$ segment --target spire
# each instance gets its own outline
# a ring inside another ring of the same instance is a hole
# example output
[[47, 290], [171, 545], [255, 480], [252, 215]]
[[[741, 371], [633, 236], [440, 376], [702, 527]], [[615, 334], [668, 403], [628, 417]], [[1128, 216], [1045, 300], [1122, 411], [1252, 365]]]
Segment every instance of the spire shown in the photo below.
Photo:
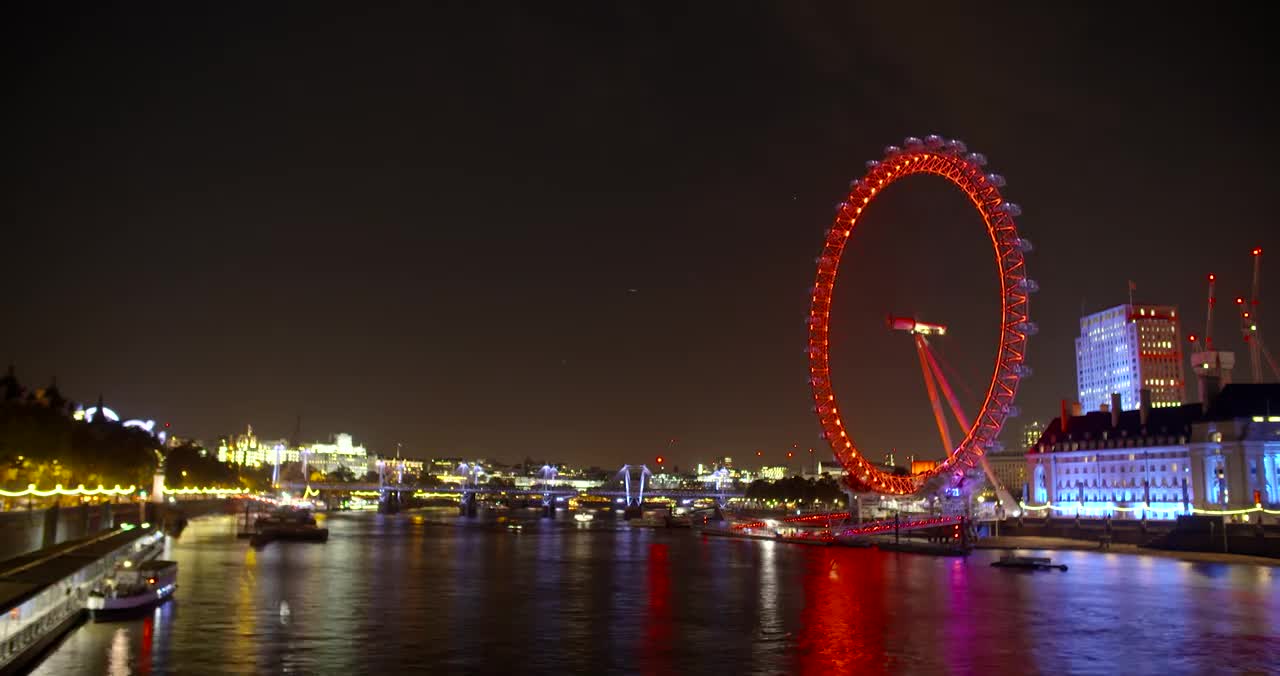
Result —
[[51, 377], [49, 386], [44, 390], [44, 398], [49, 407], [58, 410], [64, 409], [68, 403], [61, 394], [56, 382], [56, 376]]
[[105, 412], [105, 406], [102, 394], [100, 392], [98, 399], [94, 416], [90, 422], [102, 424], [108, 422]]

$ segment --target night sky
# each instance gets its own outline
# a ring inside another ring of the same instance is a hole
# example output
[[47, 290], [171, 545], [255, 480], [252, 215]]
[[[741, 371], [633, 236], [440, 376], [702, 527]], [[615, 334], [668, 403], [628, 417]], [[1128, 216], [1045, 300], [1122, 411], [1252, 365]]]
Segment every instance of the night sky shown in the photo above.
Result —
[[[1140, 301], [1179, 304], [1193, 333], [1203, 331], [1203, 273], [1218, 272], [1223, 297], [1248, 290], [1250, 246], [1280, 253], [1280, 232], [1270, 208], [1276, 180], [1268, 21], [1205, 3], [1180, 16], [1175, 8], [971, 3], [926, 11], [909, 3], [595, 3], [454, 3], [406, 3], [394, 10], [267, 3], [124, 3], [80, 9], [34, 3], [2, 22], [9, 74], [5, 107], [0, 353], [30, 385], [55, 376], [65, 395], [88, 401], [100, 394], [122, 415], [170, 421], [176, 433], [210, 440], [252, 424], [263, 437], [290, 436], [299, 413], [306, 440], [346, 431], [379, 452], [560, 461], [608, 466], [665, 455], [678, 465], [764, 450], [773, 463], [792, 445], [820, 447], [806, 383], [805, 324], [814, 259], [846, 186], [885, 145], [932, 132], [963, 139], [1010, 182], [1004, 194], [1024, 208], [1018, 225], [1037, 247], [1028, 268], [1042, 288], [1030, 307], [1040, 328], [1012, 430], [1031, 418], [1050, 419], [1075, 389], [1073, 343], [1080, 313], [1124, 302], [1132, 279]], [[887, 449], [941, 455], [910, 338], [883, 328], [888, 312], [948, 323], [954, 332], [936, 343], [971, 407], [984, 389], [996, 343], [997, 276], [981, 221], [960, 192], [935, 177], [911, 177], [885, 192], [862, 220], [843, 262], [833, 315], [833, 379], [855, 439], [878, 460]], [[1218, 344], [1239, 348], [1238, 324], [1222, 312]], [[1280, 293], [1280, 258], [1263, 271], [1265, 299]], [[1263, 332], [1280, 344], [1280, 322], [1263, 307]]]

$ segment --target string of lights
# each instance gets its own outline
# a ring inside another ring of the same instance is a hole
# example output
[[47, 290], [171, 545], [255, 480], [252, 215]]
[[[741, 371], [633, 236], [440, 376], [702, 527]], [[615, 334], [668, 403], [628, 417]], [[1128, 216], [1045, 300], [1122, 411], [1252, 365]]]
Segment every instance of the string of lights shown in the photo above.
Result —
[[[1104, 510], [1113, 510], [1119, 512], [1130, 512], [1145, 511], [1167, 513], [1175, 513], [1189, 511], [1194, 514], [1210, 516], [1234, 516], [1255, 513], [1263, 513], [1271, 515], [1280, 515], [1280, 510], [1272, 510], [1264, 508], [1261, 504], [1257, 504], [1253, 507], [1230, 510], [1210, 510], [1192, 507], [1188, 509], [1180, 507], [1160, 507], [1149, 505], [1144, 505], [1132, 507], [1123, 507], [1113, 503], [1100, 507]], [[1077, 511], [1083, 507], [1077, 503], [1047, 503], [1043, 505], [1028, 505], [1020, 503], [1021, 507], [1028, 511], [1040, 512], [1050, 510], [1068, 512]], [[1089, 509], [1099, 509], [1095, 506], [1090, 505]]]
[[136, 492], [136, 486], [131, 485], [127, 488], [121, 488], [118, 484], [113, 488], [107, 488], [101, 485], [93, 489], [88, 489], [82, 484], [72, 489], [64, 488], [61, 484], [57, 484], [53, 489], [45, 490], [40, 490], [33, 484], [29, 484], [27, 489], [20, 491], [14, 491], [0, 490], [0, 496], [12, 498], [16, 498], [32, 496], [36, 497], [69, 496], [77, 497], [82, 496], [121, 496], [130, 495]]

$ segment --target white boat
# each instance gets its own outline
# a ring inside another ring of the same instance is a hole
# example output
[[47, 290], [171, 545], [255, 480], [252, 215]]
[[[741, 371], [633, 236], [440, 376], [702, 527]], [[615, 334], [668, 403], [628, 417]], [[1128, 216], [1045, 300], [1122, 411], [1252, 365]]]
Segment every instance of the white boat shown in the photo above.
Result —
[[106, 619], [149, 609], [169, 599], [176, 588], [177, 562], [154, 559], [132, 565], [118, 567], [112, 577], [105, 580], [101, 588], [90, 593], [86, 605], [95, 619]]

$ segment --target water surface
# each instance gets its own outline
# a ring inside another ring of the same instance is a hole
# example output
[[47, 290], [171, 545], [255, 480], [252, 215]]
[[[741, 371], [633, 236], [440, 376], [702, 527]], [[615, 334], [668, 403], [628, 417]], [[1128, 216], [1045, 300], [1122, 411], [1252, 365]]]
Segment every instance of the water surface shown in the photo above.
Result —
[[1048, 554], [1070, 566], [1069, 572], [1021, 572], [990, 568], [993, 552], [978, 552], [965, 559], [703, 537], [689, 532], [630, 528], [602, 519], [585, 528], [573, 522], [529, 522], [523, 532], [433, 524], [459, 521], [443, 513], [384, 516], [366, 513], [335, 514], [325, 520], [332, 533], [327, 544], [277, 543], [256, 551], [235, 537], [232, 516], [196, 520], [169, 548], [181, 571], [175, 599], [141, 620], [85, 625], [75, 630], [36, 670], [37, 674], [212, 674], [585, 673], [700, 673], [1137, 674], [1275, 672], [1280, 668], [1280, 568], [1198, 563], [1120, 554], [1057, 552]]

